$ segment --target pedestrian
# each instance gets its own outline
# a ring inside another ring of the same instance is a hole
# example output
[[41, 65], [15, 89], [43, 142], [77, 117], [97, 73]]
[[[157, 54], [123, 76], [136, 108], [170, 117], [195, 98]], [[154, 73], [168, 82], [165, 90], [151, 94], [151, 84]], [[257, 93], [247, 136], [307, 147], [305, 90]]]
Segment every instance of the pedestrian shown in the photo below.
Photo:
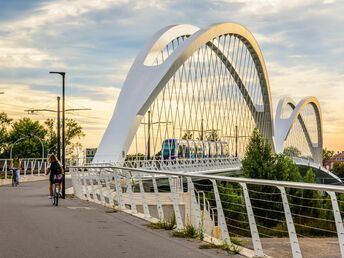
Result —
[[19, 185], [20, 179], [20, 169], [22, 166], [21, 158], [20, 160], [17, 154], [12, 161], [11, 168], [13, 172], [12, 172], [15, 177], [15, 179], [18, 185]]

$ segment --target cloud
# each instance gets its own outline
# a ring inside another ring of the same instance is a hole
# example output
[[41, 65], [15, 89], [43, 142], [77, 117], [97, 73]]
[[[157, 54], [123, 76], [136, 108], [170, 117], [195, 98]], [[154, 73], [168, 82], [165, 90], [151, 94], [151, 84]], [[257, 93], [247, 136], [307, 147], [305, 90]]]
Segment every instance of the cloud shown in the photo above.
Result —
[[[73, 105], [95, 106], [99, 112], [89, 117], [102, 117], [107, 120], [111, 115], [115, 100], [134, 59], [142, 47], [156, 31], [167, 25], [183, 23], [189, 23], [201, 27], [208, 26], [213, 23], [232, 21], [240, 23], [252, 31], [261, 46], [270, 77], [274, 103], [283, 94], [294, 95], [299, 98], [309, 95], [316, 95], [320, 100], [324, 112], [325, 130], [339, 134], [344, 130], [344, 124], [337, 110], [344, 108], [340, 100], [344, 98], [342, 82], [344, 71], [344, 32], [339, 25], [344, 23], [344, 5], [342, 1], [322, 0], [289, 1], [277, 0], [229, 0], [167, 1], [91, 0], [85, 1], [79, 0], [37, 1], [24, 1], [20, 4], [16, 1], [1, 2], [0, 15], [0, 86], [6, 90], [6, 104], [13, 104], [7, 96], [13, 97], [9, 92], [15, 91], [22, 106], [32, 106], [47, 102], [53, 104], [60, 91], [60, 80], [56, 77], [49, 75], [48, 71], [60, 69], [67, 72], [67, 87], [68, 98]], [[97, 124], [99, 120], [78, 116], [87, 130], [87, 135], [92, 135], [99, 142], [102, 134], [101, 128], [105, 128], [106, 121]], [[18, 117], [21, 109], [13, 107], [5, 109]], [[340, 148], [339, 142], [344, 144], [344, 139], [328, 147]], [[24, 96], [25, 102], [21, 99], [20, 94]]]

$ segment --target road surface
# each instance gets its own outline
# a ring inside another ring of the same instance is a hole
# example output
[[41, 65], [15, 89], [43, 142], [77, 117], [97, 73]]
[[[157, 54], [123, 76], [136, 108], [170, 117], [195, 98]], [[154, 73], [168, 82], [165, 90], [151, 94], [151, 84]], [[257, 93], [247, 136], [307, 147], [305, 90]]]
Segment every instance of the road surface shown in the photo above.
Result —
[[237, 255], [230, 256], [224, 251], [215, 249], [207, 250], [199, 249], [200, 241], [173, 238], [165, 230], [153, 230], [146, 227], [147, 222], [121, 212], [113, 213], [107, 213], [105, 208], [98, 205], [79, 200], [75, 198], [62, 200], [58, 207], [53, 207], [48, 197], [47, 181], [22, 183], [17, 189], [10, 186], [0, 186], [0, 258], [14, 258], [65, 257], [82, 258], [93, 257], [151, 257], [177, 258], [194, 257], [200, 258], [207, 257], [242, 257]]

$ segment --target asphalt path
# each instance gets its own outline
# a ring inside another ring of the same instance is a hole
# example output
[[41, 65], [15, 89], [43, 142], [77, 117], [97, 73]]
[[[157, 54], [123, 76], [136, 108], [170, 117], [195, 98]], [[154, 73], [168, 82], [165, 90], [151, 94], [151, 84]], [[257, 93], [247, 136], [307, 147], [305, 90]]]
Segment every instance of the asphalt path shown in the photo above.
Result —
[[22, 183], [17, 189], [7, 186], [0, 186], [0, 258], [61, 257], [85, 258], [90, 257], [148, 257], [152, 258], [159, 257], [169, 258], [194, 257], [201, 258], [206, 257], [242, 257], [237, 255], [229, 256], [225, 251], [214, 249], [199, 249], [200, 241], [174, 238], [166, 231], [147, 228], [147, 222], [122, 212], [108, 213], [106, 209], [101, 206], [74, 198], [68, 198], [61, 201], [58, 207], [52, 206], [48, 196], [48, 181]]

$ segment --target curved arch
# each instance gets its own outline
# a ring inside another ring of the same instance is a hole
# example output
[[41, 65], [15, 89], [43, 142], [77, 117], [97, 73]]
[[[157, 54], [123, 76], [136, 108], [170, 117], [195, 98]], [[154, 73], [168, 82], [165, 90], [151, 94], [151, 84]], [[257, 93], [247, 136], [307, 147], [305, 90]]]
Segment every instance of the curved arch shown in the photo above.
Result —
[[[127, 76], [115, 109], [113, 116], [104, 135], [95, 157], [94, 161], [97, 162], [123, 159], [128, 150], [142, 118], [156, 97], [180, 66], [196, 51], [201, 47], [207, 44], [219, 57], [226, 66], [230, 66], [230, 62], [223, 53], [210, 42], [221, 35], [235, 35], [243, 42], [250, 53], [255, 65], [261, 87], [263, 102], [263, 107], [254, 106], [246, 89], [235, 70], [231, 69], [235, 75], [237, 84], [246, 102], [252, 113], [260, 113], [260, 116], [265, 116], [267, 124], [256, 124], [267, 139], [272, 139], [273, 134], [273, 125], [272, 106], [269, 82], [267, 72], [262, 54], [257, 42], [251, 33], [241, 25], [233, 23], [217, 24], [206, 29], [197, 30], [197, 28], [190, 25], [178, 25], [166, 28], [158, 32], [144, 49], [140, 53], [137, 57]], [[154, 53], [164, 48], [169, 41], [183, 35], [191, 35], [176, 49], [172, 53], [164, 62], [156, 66], [148, 66], [146, 60], [147, 56], [154, 56]]]
[[[323, 145], [322, 124], [322, 120], [321, 113], [320, 104], [316, 97], [310, 96], [312, 97], [304, 97], [297, 105], [291, 97], [285, 97], [280, 100], [277, 107], [275, 121], [275, 145], [276, 152], [281, 153], [284, 149], [284, 144], [294, 123], [298, 120], [300, 124], [311, 152], [314, 159], [317, 163], [322, 164], [322, 151]], [[315, 144], [312, 142], [310, 134], [307, 128], [304, 120], [301, 115], [300, 115], [307, 105], [312, 105], [314, 110], [316, 119], [317, 127], [317, 143]], [[282, 118], [282, 114], [283, 108], [288, 104], [293, 110], [288, 118]]]

